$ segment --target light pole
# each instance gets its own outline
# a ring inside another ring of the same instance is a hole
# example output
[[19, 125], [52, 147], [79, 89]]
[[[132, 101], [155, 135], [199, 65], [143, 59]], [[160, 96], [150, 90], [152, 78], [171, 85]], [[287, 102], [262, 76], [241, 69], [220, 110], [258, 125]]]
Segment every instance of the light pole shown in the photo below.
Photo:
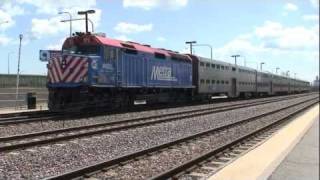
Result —
[[[73, 21], [86, 20], [85, 18], [78, 18], [74, 19], [66, 20], [62, 20], [59, 22], [66, 22]], [[92, 30], [93, 33], [94, 31], [94, 26], [93, 21], [88, 18], [89, 23], [90, 22]]]
[[262, 66], [266, 63], [262, 62], [260, 64], [260, 70], [262, 73]]
[[19, 87], [19, 83], [20, 67], [21, 51], [21, 45], [23, 36], [21, 33], [19, 36], [19, 44], [18, 59], [17, 72], [16, 87], [16, 110], [17, 108], [18, 101]]
[[213, 49], [211, 45], [207, 44], [196, 44], [192, 46], [203, 46], [211, 48], [210, 49], [210, 56], [212, 61], [213, 59]]
[[277, 67], [276, 70], [276, 74], [277, 74], [279, 69], [281, 68]]
[[286, 74], [287, 77], [290, 77], [290, 73], [289, 75], [290, 71], [287, 71]]
[[14, 53], [15, 52], [9, 52], [8, 55], [7, 64], [8, 68], [7, 66], [8, 72], [9, 75], [10, 73], [10, 55]]
[[193, 44], [196, 44], [198, 42], [194, 41], [188, 41], [184, 43], [191, 45], [190, 46], [190, 53], [192, 56], [193, 52]]
[[70, 12], [60, 12], [57, 14], [68, 14], [69, 15], [70, 25], [70, 38], [72, 35], [72, 20], [71, 22], [72, 16]]
[[235, 65], [237, 65], [237, 57], [240, 57], [240, 55], [233, 55], [230, 57], [235, 58]]
[[88, 10], [86, 11], [80, 11], [79, 10], [78, 15], [85, 15], [85, 19], [86, 29], [86, 33], [90, 32], [88, 30], [88, 14], [92, 14], [95, 13], [95, 10]]

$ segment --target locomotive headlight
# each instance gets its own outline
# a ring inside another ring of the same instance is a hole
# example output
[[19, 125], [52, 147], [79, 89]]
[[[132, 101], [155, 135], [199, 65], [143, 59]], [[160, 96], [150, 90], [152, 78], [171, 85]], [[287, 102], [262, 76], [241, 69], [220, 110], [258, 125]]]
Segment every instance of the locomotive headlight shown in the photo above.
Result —
[[81, 79], [81, 82], [87, 82], [88, 81], [88, 77], [87, 76], [83, 76]]

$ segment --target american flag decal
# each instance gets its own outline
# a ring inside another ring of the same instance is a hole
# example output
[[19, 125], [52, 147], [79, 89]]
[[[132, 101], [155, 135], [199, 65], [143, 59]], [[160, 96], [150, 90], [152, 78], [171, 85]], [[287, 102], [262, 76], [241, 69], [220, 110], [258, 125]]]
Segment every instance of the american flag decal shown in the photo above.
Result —
[[80, 83], [83, 78], [83, 77], [87, 75], [88, 69], [88, 58], [86, 57], [71, 55], [63, 55], [63, 56], [51, 59], [49, 62], [48, 69], [49, 83]]

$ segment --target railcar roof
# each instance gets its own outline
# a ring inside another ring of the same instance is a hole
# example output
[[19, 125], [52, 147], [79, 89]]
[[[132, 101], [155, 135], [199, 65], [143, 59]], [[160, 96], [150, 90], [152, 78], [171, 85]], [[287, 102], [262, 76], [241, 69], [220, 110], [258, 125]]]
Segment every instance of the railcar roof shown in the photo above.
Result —
[[152, 54], [159, 53], [164, 55], [167, 57], [172, 57], [177, 59], [181, 59], [189, 61], [192, 61], [190, 57], [186, 55], [184, 55], [174, 51], [163, 49], [151, 47], [150, 45], [147, 45], [129, 41], [123, 41], [106, 37], [95, 35], [83, 35], [81, 36], [77, 36], [69, 38], [65, 41], [71, 41], [74, 39], [85, 39], [87, 40], [82, 40], [82, 42], [87, 41], [94, 41], [94, 42], [99, 44], [111, 46], [121, 48], [123, 48], [135, 50], [139, 52], [143, 52]]

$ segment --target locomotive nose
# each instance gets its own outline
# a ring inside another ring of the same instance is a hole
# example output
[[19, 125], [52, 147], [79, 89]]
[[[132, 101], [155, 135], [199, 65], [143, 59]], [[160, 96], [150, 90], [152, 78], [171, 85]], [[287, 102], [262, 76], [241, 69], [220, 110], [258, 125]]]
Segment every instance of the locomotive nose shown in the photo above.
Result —
[[58, 58], [52, 59], [49, 63], [49, 70], [48, 68], [49, 75], [49, 79], [50, 83], [73, 83], [71, 84], [77, 83], [81, 83], [87, 74], [88, 70], [88, 57], [76, 55], [62, 55], [64, 56]]

